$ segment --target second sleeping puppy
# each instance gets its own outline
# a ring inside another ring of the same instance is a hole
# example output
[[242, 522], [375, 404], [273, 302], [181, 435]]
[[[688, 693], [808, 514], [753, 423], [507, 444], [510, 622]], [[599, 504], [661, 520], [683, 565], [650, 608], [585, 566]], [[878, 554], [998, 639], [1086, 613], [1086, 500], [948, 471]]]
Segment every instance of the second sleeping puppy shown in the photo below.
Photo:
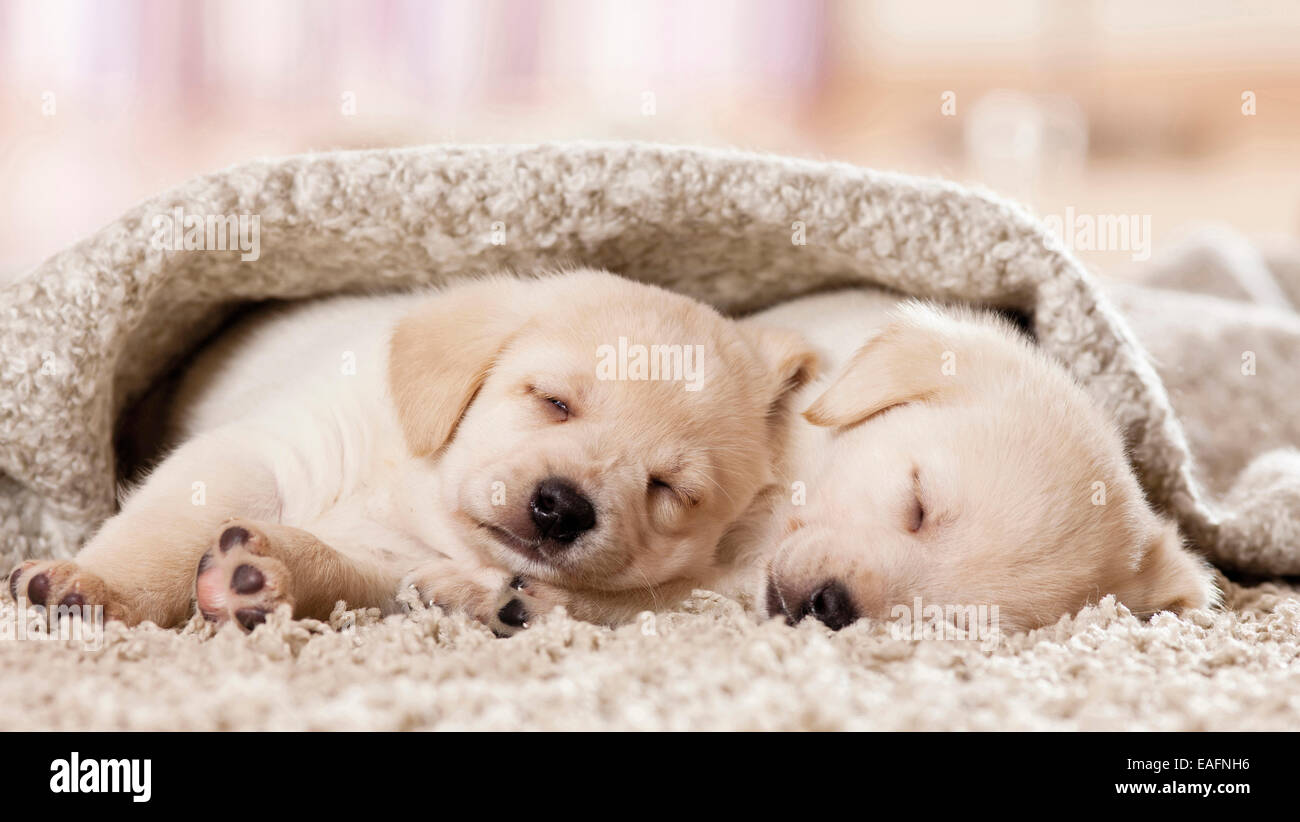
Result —
[[[397, 591], [413, 585], [423, 601], [470, 613], [505, 635], [523, 626], [530, 615], [562, 604], [577, 618], [613, 622], [680, 595], [712, 572], [716, 549], [773, 478], [789, 399], [814, 368], [815, 355], [796, 333], [740, 326], [694, 300], [598, 271], [582, 271], [537, 279], [492, 278], [467, 282], [434, 294], [337, 298], [256, 313], [227, 332], [192, 365], [174, 402], [180, 446], [135, 490], [74, 561], [34, 561], [18, 567], [8, 581], [11, 594], [42, 605], [103, 605], [109, 618], [176, 626], [197, 607], [209, 620], [254, 627], [283, 602], [298, 616], [326, 617], [336, 602], [392, 609]], [[626, 363], [601, 371], [599, 356], [638, 345], [690, 348], [695, 374], [675, 373], [669, 358], [645, 374]]]
[[807, 422], [796, 422], [787, 488], [797, 481], [803, 493], [783, 496], [755, 541], [754, 566], [740, 569], [759, 571], [750, 588], [765, 613], [795, 622], [810, 616], [837, 630], [861, 618], [922, 623], [921, 611], [960, 621], [973, 612], [998, 613], [1000, 627], [1014, 632], [1046, 625], [1110, 594], [1139, 616], [1206, 607], [1218, 598], [1209, 566], [1184, 546], [1175, 523], [1154, 511], [1143, 495], [1114, 422], [1064, 369], [1001, 319], [985, 312], [907, 302], [883, 291], [860, 290], [819, 295], [793, 301], [756, 316], [753, 321], [802, 331], [824, 355], [830, 379], [807, 386], [798, 404]]

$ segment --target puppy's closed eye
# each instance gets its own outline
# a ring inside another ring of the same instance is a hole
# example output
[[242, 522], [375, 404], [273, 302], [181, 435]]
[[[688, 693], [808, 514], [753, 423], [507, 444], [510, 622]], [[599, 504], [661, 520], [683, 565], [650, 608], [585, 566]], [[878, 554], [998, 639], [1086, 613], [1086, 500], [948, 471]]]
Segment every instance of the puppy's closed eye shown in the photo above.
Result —
[[919, 498], [914, 498], [913, 503], [909, 511], [906, 526], [909, 531], [915, 533], [921, 530], [924, 523], [925, 516], [925, 512], [923, 504]]
[[534, 386], [529, 386], [527, 391], [546, 404], [548, 413], [557, 421], [566, 421], [571, 415], [569, 404], [564, 400], [557, 396]]
[[659, 476], [651, 475], [647, 482], [647, 494], [665, 493], [671, 495], [672, 499], [685, 505], [694, 506], [699, 504], [698, 496], [680, 487], [673, 484]]
[[905, 526], [908, 531], [914, 533], [919, 532], [925, 523], [926, 511], [922, 497], [918, 470], [914, 470], [912, 478], [911, 498], [905, 521]]

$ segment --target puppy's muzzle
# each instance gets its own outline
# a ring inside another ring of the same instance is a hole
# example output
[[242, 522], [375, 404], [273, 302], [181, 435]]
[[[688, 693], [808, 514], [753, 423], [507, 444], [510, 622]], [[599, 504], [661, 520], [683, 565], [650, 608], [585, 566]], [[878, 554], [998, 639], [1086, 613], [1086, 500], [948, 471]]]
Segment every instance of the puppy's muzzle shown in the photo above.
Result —
[[833, 580], [822, 583], [805, 594], [799, 594], [783, 587], [774, 579], [769, 579], [766, 598], [769, 616], [784, 616], [791, 626], [809, 615], [834, 631], [838, 631], [859, 619], [859, 613], [849, 592], [843, 584]]
[[566, 547], [584, 533], [594, 528], [596, 524], [596, 511], [590, 501], [573, 483], [558, 477], [551, 477], [541, 481], [536, 487], [529, 503], [531, 519], [536, 528], [538, 538], [549, 540], [561, 547]]

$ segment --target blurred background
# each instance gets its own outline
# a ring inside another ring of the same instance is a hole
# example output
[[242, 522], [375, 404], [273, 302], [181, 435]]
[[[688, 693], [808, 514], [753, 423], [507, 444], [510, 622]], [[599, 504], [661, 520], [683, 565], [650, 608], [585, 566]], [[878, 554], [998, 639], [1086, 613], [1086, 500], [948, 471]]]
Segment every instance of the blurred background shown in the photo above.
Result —
[[[750, 0], [518, 0], [0, 0], [0, 273], [23, 271], [166, 186], [255, 157], [329, 149], [458, 142], [524, 142], [576, 138], [624, 138], [741, 147], [975, 182], [1018, 199], [1040, 215], [1137, 215], [1149, 218], [1154, 251], [1201, 222], [1222, 222], [1254, 236], [1300, 232], [1300, 7], [1294, 2], [1235, 2], [1231, 0], [979, 0]], [[1094, 268], [1132, 262], [1132, 249], [1081, 248], [1079, 255]]]

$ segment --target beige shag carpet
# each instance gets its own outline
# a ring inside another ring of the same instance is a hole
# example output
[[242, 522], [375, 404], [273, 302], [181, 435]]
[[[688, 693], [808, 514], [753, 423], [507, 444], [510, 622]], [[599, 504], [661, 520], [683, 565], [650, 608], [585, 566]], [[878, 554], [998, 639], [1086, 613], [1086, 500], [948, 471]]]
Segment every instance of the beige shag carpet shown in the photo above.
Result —
[[554, 614], [514, 638], [500, 640], [464, 618], [429, 609], [386, 618], [337, 612], [331, 625], [276, 617], [249, 637], [230, 625], [217, 633], [197, 619], [182, 631], [108, 625], [101, 650], [86, 651], [73, 642], [0, 642], [0, 727], [7, 729], [367, 730], [662, 729], [690, 730], [1127, 729], [1177, 730], [1300, 729], [1300, 596], [1295, 589], [1266, 584], [1248, 588], [1228, 585], [1227, 610], [1178, 619], [1166, 614], [1144, 624], [1108, 600], [1054, 626], [992, 643], [895, 640], [883, 625], [860, 623], [835, 634], [810, 621], [792, 629], [776, 621], [759, 624], [728, 599], [702, 594], [682, 609], [610, 631]]
[[[1300, 347], [1300, 251], [1270, 258], [1235, 240], [1209, 240], [1153, 268], [1146, 285], [1099, 285], [1017, 206], [954, 186], [826, 164], [718, 152], [634, 146], [419, 149], [332, 155], [256, 163], [197, 180], [158, 196], [0, 292], [0, 559], [68, 554], [113, 507], [113, 424], [145, 387], [242, 301], [415, 284], [497, 268], [584, 262], [660, 283], [737, 312], [819, 288], [859, 284], [1020, 309], [1040, 341], [1117, 417], [1148, 495], [1178, 519], [1195, 546], [1231, 573], [1296, 573], [1300, 568], [1300, 421], [1295, 388]], [[11, 639], [24, 617], [0, 605], [0, 729], [1180, 729], [1300, 729], [1300, 590], [1287, 581], [1228, 582], [1223, 609], [1139, 622], [1110, 599], [1045, 629], [983, 642], [899, 640], [884, 625], [860, 623], [835, 634], [810, 621], [793, 628], [756, 619], [735, 602], [703, 591], [680, 609], [611, 630], [552, 615], [504, 641], [462, 617], [419, 608], [401, 617], [338, 611], [328, 625], [277, 615], [250, 636], [195, 621], [181, 631], [110, 624], [92, 642]], [[259, 214], [262, 258], [253, 267], [231, 253], [163, 251], [151, 245], [152, 219], [177, 207], [190, 214]], [[500, 246], [490, 239], [499, 221], [512, 239]], [[799, 225], [808, 230], [806, 247], [790, 242]], [[1245, 351], [1259, 370], [1241, 371]]]

